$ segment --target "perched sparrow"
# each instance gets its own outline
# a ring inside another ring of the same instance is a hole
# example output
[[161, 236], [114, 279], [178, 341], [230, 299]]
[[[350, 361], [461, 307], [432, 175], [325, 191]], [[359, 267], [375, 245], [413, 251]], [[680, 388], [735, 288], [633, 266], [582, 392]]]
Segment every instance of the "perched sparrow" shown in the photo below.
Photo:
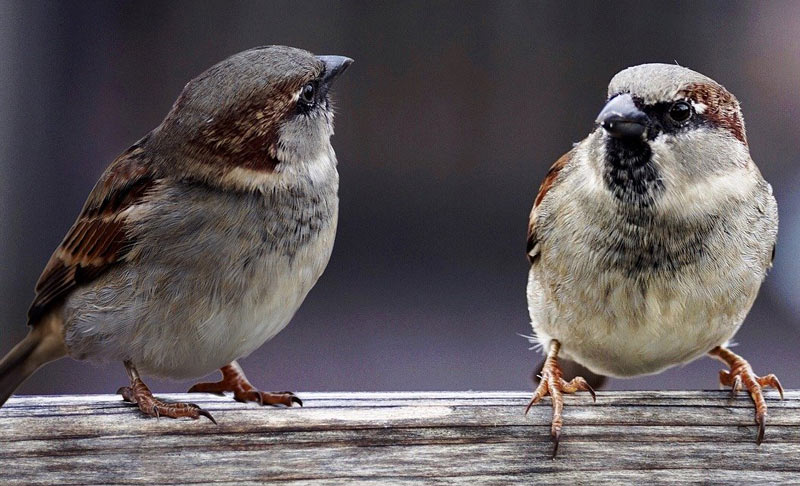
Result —
[[272, 46], [246, 50], [219, 63], [189, 82], [161, 124], [122, 154], [106, 170], [90, 194], [82, 212], [46, 266], [36, 286], [36, 296], [29, 312], [30, 334], [0, 362], [0, 405], [41, 365], [64, 356], [95, 361], [122, 361], [131, 383], [118, 392], [148, 415], [197, 418], [211, 415], [193, 404], [167, 403], [155, 399], [138, 373], [177, 379], [195, 378], [221, 368], [222, 381], [195, 385], [189, 392], [232, 392], [237, 400], [290, 406], [302, 402], [291, 393], [261, 393], [248, 382], [236, 360], [251, 353], [286, 326], [328, 263], [335, 236], [338, 209], [336, 157], [329, 140], [333, 132], [333, 113], [328, 94], [332, 82], [353, 62], [341, 56], [318, 56], [290, 47]]
[[656, 373], [708, 354], [725, 362], [731, 369], [720, 373], [721, 382], [736, 391], [746, 387], [755, 403], [758, 444], [763, 438], [767, 408], [761, 387], [772, 386], [783, 392], [776, 376], [757, 377], [747, 362], [726, 347], [750, 309], [773, 258], [778, 226], [777, 206], [770, 187], [750, 157], [741, 110], [735, 97], [712, 79], [677, 65], [645, 64], [621, 71], [610, 81], [607, 103], [597, 118], [595, 130], [553, 165], [541, 186], [530, 216], [527, 253], [531, 265], [526, 295], [536, 340], [548, 354], [531, 405], [550, 394], [553, 406], [552, 434], [556, 452], [562, 424], [562, 393], [593, 390], [582, 377], [564, 381], [556, 357], [560, 354], [599, 374], [624, 377]]

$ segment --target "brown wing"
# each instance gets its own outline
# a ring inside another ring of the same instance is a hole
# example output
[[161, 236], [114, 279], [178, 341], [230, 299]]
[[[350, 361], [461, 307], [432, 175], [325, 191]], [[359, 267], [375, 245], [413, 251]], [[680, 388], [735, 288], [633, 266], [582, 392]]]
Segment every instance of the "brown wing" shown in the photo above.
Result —
[[80, 215], [48, 262], [35, 287], [36, 295], [28, 313], [28, 323], [33, 325], [56, 303], [62, 299], [76, 286], [93, 280], [126, 255], [130, 247], [126, 209], [138, 203], [154, 183], [155, 179], [150, 171], [145, 152], [141, 147], [144, 139], [117, 158], [104, 173], [90, 194]]
[[541, 185], [533, 206], [529, 221], [527, 239], [527, 256], [531, 265], [535, 262], [539, 255], [538, 240], [536, 234], [536, 210], [548, 192], [555, 184], [558, 176], [563, 168], [568, 164], [572, 156], [572, 150], [562, 156], [552, 165], [543, 181]]

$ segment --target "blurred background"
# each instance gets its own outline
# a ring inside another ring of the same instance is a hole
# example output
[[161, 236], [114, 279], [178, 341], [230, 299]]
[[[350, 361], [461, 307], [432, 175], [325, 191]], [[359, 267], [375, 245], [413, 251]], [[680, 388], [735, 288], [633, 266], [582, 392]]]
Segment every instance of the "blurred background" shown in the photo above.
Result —
[[[357, 61], [334, 87], [338, 110], [334, 140], [341, 174], [340, 225], [331, 264], [290, 325], [242, 363], [252, 381], [267, 390], [528, 390], [539, 356], [519, 334], [531, 334], [524, 295], [528, 267], [524, 252], [528, 214], [539, 184], [551, 163], [587, 134], [603, 103], [608, 81], [621, 68], [645, 62], [677, 62], [716, 79], [737, 95], [743, 105], [752, 155], [773, 187], [780, 207], [781, 224], [776, 263], [736, 341], [758, 373], [776, 372], [787, 388], [800, 388], [800, 122], [800, 2], [573, 2], [177, 2], [57, 2], [0, 0], [0, 351], [4, 354], [26, 333], [25, 316], [40, 271], [76, 217], [96, 179], [114, 157], [158, 124], [188, 80], [230, 54], [258, 45], [287, 44], [322, 54], [348, 55]], [[112, 393], [127, 382], [121, 363], [102, 367], [64, 359], [43, 369], [24, 385], [19, 393]], [[716, 389], [719, 363], [705, 359], [655, 376], [609, 382], [615, 389]], [[184, 391], [190, 383], [148, 382], [155, 391]]]

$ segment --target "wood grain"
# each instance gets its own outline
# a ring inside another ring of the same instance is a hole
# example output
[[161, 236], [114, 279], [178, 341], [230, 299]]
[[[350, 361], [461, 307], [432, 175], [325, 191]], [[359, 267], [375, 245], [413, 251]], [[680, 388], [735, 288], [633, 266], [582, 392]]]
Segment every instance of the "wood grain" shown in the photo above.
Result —
[[596, 405], [584, 396], [565, 396], [565, 426], [557, 459], [550, 460], [549, 402], [533, 407], [526, 417], [523, 412], [530, 394], [519, 392], [300, 393], [305, 408], [265, 408], [211, 395], [157, 395], [170, 400], [192, 401], [208, 409], [219, 422], [147, 419], [115, 395], [13, 397], [0, 412], [0, 485], [146, 484], [151, 485], [205, 484], [234, 485], [266, 484], [297, 485], [401, 485], [602, 484], [800, 484], [800, 391], [789, 391], [782, 402], [772, 390], [768, 394], [769, 415], [765, 443], [756, 447], [752, 402], [743, 394], [732, 400], [726, 391], [705, 392], [599, 392]]

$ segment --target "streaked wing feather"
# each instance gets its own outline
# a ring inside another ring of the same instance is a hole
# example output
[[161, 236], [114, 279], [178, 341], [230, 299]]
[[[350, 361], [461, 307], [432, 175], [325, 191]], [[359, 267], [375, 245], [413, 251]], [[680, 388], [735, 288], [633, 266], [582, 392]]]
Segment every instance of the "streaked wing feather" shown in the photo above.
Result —
[[564, 167], [568, 164], [572, 157], [572, 151], [570, 151], [560, 157], [550, 168], [541, 185], [533, 206], [529, 220], [526, 251], [529, 262], [533, 265], [538, 258], [540, 251], [538, 245], [538, 241], [536, 231], [536, 223], [537, 209], [546, 195], [556, 183], [558, 176]]
[[36, 285], [36, 295], [28, 313], [28, 324], [34, 324], [56, 303], [60, 301], [76, 286], [89, 282], [101, 275], [110, 267], [125, 257], [131, 246], [126, 209], [138, 204], [155, 183], [155, 178], [150, 169], [145, 152], [141, 147], [144, 139], [117, 158], [108, 168], [93, 189], [80, 215], [69, 231], [61, 244], [51, 257]]

